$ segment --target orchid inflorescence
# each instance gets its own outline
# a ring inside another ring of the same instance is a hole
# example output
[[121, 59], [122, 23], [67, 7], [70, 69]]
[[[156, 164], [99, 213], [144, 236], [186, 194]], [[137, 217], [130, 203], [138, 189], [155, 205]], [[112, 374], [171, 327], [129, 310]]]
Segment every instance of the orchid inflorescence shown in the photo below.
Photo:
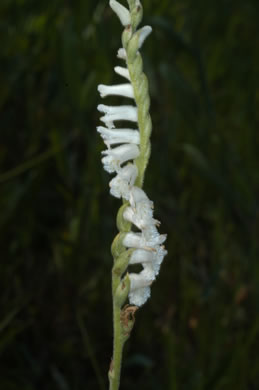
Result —
[[[126, 67], [115, 66], [115, 72], [127, 80], [127, 83], [109, 86], [105, 85], [99, 85], [98, 90], [101, 96], [117, 95], [135, 100], [136, 105], [107, 106], [100, 104], [97, 109], [104, 114], [101, 118], [106, 127], [101, 126], [97, 128], [107, 147], [103, 154], [102, 162], [105, 170], [116, 175], [110, 182], [110, 193], [117, 198], [122, 198], [124, 202], [122, 218], [137, 227], [139, 232], [124, 232], [122, 243], [125, 248], [132, 248], [128, 264], [142, 264], [143, 268], [140, 273], [129, 273], [130, 284], [129, 297], [129, 303], [141, 307], [150, 296], [150, 286], [157, 276], [163, 259], [167, 252], [162, 245], [167, 235], [159, 235], [157, 228], [159, 222], [153, 218], [153, 204], [141, 188], [143, 177], [137, 187], [136, 182], [140, 173], [144, 177], [145, 166], [141, 173], [139, 167], [142, 162], [140, 158], [150, 146], [146, 147], [151, 133], [151, 128], [147, 131], [143, 125], [143, 117], [149, 109], [149, 99], [146, 78], [142, 71], [142, 62], [139, 50], [147, 37], [152, 31], [151, 26], [146, 26], [134, 32], [134, 23], [136, 28], [136, 20], [139, 16], [131, 17], [135, 10], [142, 11], [140, 1], [130, 1], [131, 12], [115, 0], [110, 0], [110, 6], [119, 18], [125, 28], [123, 38], [124, 47], [118, 50], [118, 57], [126, 62]], [[134, 123], [139, 127], [135, 129], [127, 128], [115, 128], [114, 121], [127, 121]], [[148, 113], [147, 125], [151, 124], [150, 117]]]
[[[118, 50], [118, 57], [126, 63], [124, 67], [118, 66], [114, 68], [115, 72], [125, 79], [125, 83], [114, 85], [98, 85], [98, 91], [102, 97], [113, 95], [133, 100], [135, 105], [108, 106], [102, 104], [98, 105], [98, 110], [105, 115], [100, 118], [104, 125], [97, 128], [107, 147], [103, 153], [102, 162], [106, 171], [117, 175], [110, 181], [110, 193], [117, 198], [122, 198], [123, 204], [120, 208], [117, 215], [117, 225], [119, 233], [115, 238], [112, 245], [112, 253], [114, 260], [112, 276], [114, 339], [113, 357], [109, 371], [110, 390], [118, 390], [119, 388], [122, 353], [124, 343], [128, 338], [134, 323], [134, 314], [137, 308], [143, 305], [150, 296], [150, 287], [159, 272], [160, 266], [167, 252], [163, 245], [167, 235], [160, 235], [157, 229], [160, 223], [153, 216], [153, 203], [142, 189], [145, 171], [148, 163], [151, 148], [150, 139], [152, 124], [149, 112], [150, 102], [147, 79], [143, 71], [143, 64], [139, 50], [152, 30], [150, 26], [137, 29], [142, 17], [142, 8], [140, 0], [128, 0], [129, 10], [115, 0], [110, 0], [110, 6], [117, 15], [125, 28], [122, 35], [122, 41], [123, 47]], [[125, 128], [116, 128], [114, 122], [130, 122], [136, 125], [133, 129], [130, 124]], [[139, 273], [135, 272], [129, 272], [131, 267], [136, 264], [142, 265], [142, 269]], [[130, 305], [123, 306], [128, 297]]]

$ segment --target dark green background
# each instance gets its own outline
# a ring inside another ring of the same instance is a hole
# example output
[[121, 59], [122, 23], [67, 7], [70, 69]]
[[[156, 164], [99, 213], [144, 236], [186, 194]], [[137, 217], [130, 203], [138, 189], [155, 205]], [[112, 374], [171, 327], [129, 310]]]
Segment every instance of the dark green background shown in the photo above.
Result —
[[[145, 70], [150, 80], [151, 114], [153, 121], [152, 152], [144, 188], [155, 204], [155, 216], [162, 221], [160, 232], [169, 234], [166, 245], [169, 253], [164, 261], [159, 277], [152, 287], [152, 297], [137, 314], [136, 326], [126, 347], [121, 389], [156, 390], [254, 390], [259, 387], [259, 287], [258, 235], [259, 221], [259, 114], [259, 2], [255, 0], [173, 0], [144, 0], [144, 23], [152, 25], [154, 31], [142, 48]], [[113, 99], [102, 101], [96, 92], [98, 83], [119, 83], [122, 79], [112, 71], [121, 61], [116, 59], [122, 28], [117, 18], [108, 7], [108, 1], [80, 0], [67, 1], [0, 0], [1, 47], [0, 52], [0, 287], [0, 390], [107, 390], [107, 375], [112, 349], [111, 255], [110, 245], [116, 233], [115, 218], [120, 201], [110, 196], [108, 183], [111, 178], [102, 168], [100, 153], [105, 147], [96, 131], [100, 116], [96, 109], [98, 103], [112, 103]]]

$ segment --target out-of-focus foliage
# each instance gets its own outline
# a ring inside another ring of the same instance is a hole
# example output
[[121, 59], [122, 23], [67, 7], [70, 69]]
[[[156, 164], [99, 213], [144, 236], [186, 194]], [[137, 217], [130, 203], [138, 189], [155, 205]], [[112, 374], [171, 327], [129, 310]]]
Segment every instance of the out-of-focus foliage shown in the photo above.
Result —
[[[159, 278], [152, 288], [152, 298], [137, 314], [136, 326], [125, 352], [122, 382], [122, 389], [161, 390], [256, 390], [259, 383], [259, 287], [258, 231], [259, 227], [259, 116], [259, 1], [223, 0], [214, 1], [196, 0], [144, 0], [144, 22], [152, 25], [154, 31], [142, 50], [146, 72], [150, 82], [153, 125], [152, 154], [144, 188], [155, 203], [156, 217], [162, 220], [161, 232], [168, 232], [167, 248], [169, 253], [163, 264]], [[115, 217], [120, 202], [108, 195], [109, 176], [104, 172], [100, 162], [100, 152], [104, 147], [95, 130], [98, 123], [96, 87], [98, 83], [121, 82], [112, 69], [117, 64], [116, 51], [120, 44], [121, 26], [106, 1], [84, 0], [66, 1], [0, 0], [1, 51], [0, 96], [0, 246], [1, 250], [0, 277], [0, 390], [102, 390], [107, 388], [107, 372], [112, 349], [112, 324], [110, 274], [112, 263], [109, 247], [116, 232]]]

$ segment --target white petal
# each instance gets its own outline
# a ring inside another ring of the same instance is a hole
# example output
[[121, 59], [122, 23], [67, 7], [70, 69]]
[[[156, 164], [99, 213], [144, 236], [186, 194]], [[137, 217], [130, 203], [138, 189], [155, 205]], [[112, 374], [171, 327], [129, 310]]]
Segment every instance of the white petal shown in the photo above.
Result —
[[124, 48], [121, 48], [118, 50], [117, 57], [121, 59], [126, 60], [127, 56], [126, 51]]
[[149, 199], [146, 194], [141, 188], [134, 186], [133, 188], [132, 186], [131, 192], [130, 203], [132, 207], [136, 207], [136, 204], [144, 201], [148, 203], [149, 201], [150, 207], [153, 207], [153, 202], [149, 200]]
[[141, 271], [139, 274], [135, 273], [129, 273], [130, 283], [130, 291], [131, 291], [144, 287], [150, 286], [155, 278], [154, 275], [149, 275], [147, 278], [147, 274], [146, 276], [145, 271]]
[[143, 249], [136, 249], [132, 254], [130, 258], [129, 264], [135, 264], [142, 263], [151, 262], [154, 260], [154, 256], [155, 256], [154, 252], [145, 250]]
[[118, 167], [118, 163], [112, 156], [108, 155], [104, 157], [103, 157], [101, 161], [102, 161], [104, 168], [107, 172], [112, 173], [117, 171]]
[[124, 210], [123, 216], [124, 218], [132, 223], [140, 229], [148, 228], [152, 223], [153, 225], [157, 222], [153, 219], [153, 212], [149, 205], [145, 202], [143, 202], [137, 204], [136, 208], [128, 207]]
[[100, 134], [105, 142], [110, 145], [121, 143], [130, 143], [139, 144], [140, 142], [139, 130], [125, 129], [108, 129], [104, 127], [100, 126], [96, 128], [98, 129], [97, 130]]
[[160, 268], [160, 266], [164, 258], [167, 253], [167, 251], [165, 250], [163, 245], [159, 245], [161, 246], [158, 246], [156, 254], [154, 256], [153, 266], [155, 274], [156, 275], [158, 275]]
[[149, 287], [144, 287], [137, 290], [135, 290], [129, 293], [129, 300], [130, 304], [138, 306], [142, 306], [148, 299], [150, 296], [150, 287], [148, 286]]
[[133, 186], [131, 190], [129, 199], [131, 207], [126, 208], [123, 215], [125, 219], [136, 225], [140, 229], [150, 229], [151, 225], [156, 225], [158, 221], [153, 218], [153, 202], [149, 200], [147, 196], [141, 188]]
[[114, 69], [116, 73], [122, 76], [123, 77], [124, 77], [130, 81], [130, 77], [128, 69], [123, 67], [118, 66], [117, 65]]
[[129, 10], [125, 7], [115, 0], [110, 0], [110, 6], [117, 15], [119, 18], [123, 26], [127, 26], [127, 25], [131, 24], [131, 19]]
[[101, 97], [105, 97], [109, 95], [117, 95], [125, 97], [134, 98], [134, 93], [133, 88], [131, 84], [122, 84], [109, 86], [103, 85], [102, 84], [98, 86], [98, 90], [101, 96]]
[[129, 198], [129, 190], [130, 188], [134, 183], [136, 179], [138, 172], [137, 168], [135, 164], [130, 164], [130, 163], [125, 166], [119, 170], [115, 178], [112, 179], [109, 184], [110, 186], [110, 193], [114, 196], [118, 198], [124, 197], [123, 198], [128, 200]]
[[104, 165], [104, 169], [108, 171], [109, 172], [113, 172], [118, 170], [120, 166], [120, 165], [129, 160], [135, 159], [139, 154], [139, 149], [136, 145], [132, 144], [124, 144], [112, 149], [107, 149], [101, 153], [107, 155], [101, 159]]
[[142, 234], [140, 233], [136, 233], [131, 232], [127, 233], [123, 241], [123, 245], [126, 247], [133, 248], [141, 248], [145, 249], [146, 247], [145, 242], [142, 237]]
[[150, 225], [148, 228], [144, 229], [143, 230], [143, 238], [144, 236], [147, 243], [147, 246], [156, 247], [157, 245], [161, 245], [166, 240], [167, 236], [166, 234], [160, 235], [155, 225]]
[[137, 108], [133, 106], [114, 106], [98, 105], [97, 109], [101, 112], [107, 113], [106, 114], [106, 115], [100, 118], [103, 122], [107, 124], [107, 127], [112, 128], [114, 127], [113, 122], [119, 120], [126, 120], [130, 121], [137, 122], [138, 119]]
[[152, 30], [151, 26], [145, 26], [139, 30], [140, 32], [139, 40], [138, 44], [138, 48], [141, 48], [145, 40], [152, 31]]

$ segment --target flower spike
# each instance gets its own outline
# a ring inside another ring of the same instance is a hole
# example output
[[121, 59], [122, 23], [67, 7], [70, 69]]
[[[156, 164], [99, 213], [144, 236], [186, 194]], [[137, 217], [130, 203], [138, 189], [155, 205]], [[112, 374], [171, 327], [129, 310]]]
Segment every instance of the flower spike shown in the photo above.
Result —
[[[151, 286], [159, 272], [161, 264], [167, 252], [163, 244], [167, 236], [158, 232], [160, 222], [154, 218], [153, 203], [148, 197], [142, 188], [151, 148], [150, 139], [152, 124], [149, 112], [150, 101], [147, 79], [143, 72], [142, 58], [139, 51], [152, 30], [151, 26], [147, 26], [137, 29], [142, 17], [143, 12], [140, 0], [128, 0], [129, 10], [116, 0], [110, 0], [110, 6], [117, 15], [125, 28], [122, 35], [122, 41], [123, 47], [118, 50], [118, 57], [126, 62], [123, 68], [117, 65], [114, 69], [117, 74], [127, 80], [126, 83], [114, 85], [98, 85], [98, 91], [102, 99], [111, 95], [120, 96], [133, 101], [133, 105], [126, 105], [111, 106], [99, 104], [97, 110], [104, 115], [99, 119], [105, 124], [96, 128], [108, 148], [102, 152], [102, 162], [107, 172], [116, 174], [109, 183], [111, 195], [117, 198], [122, 198], [123, 204], [118, 211], [117, 222], [119, 233], [114, 240], [112, 246], [112, 252], [114, 259], [112, 278], [114, 321], [114, 355], [109, 374], [110, 390], [118, 390], [119, 383], [121, 351], [124, 343], [129, 336], [134, 323], [132, 318], [136, 308], [141, 306], [150, 298]], [[133, 122], [135, 129], [130, 126], [116, 127], [116, 121]], [[143, 267], [139, 273], [131, 272], [131, 266], [138, 263]], [[123, 306], [128, 297], [130, 305]]]

